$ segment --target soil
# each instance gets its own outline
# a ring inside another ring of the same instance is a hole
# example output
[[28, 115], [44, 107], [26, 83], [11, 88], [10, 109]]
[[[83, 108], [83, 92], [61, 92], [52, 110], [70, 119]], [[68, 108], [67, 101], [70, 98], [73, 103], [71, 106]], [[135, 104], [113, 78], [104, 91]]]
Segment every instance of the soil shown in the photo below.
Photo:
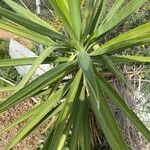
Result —
[[5, 31], [1, 29], [0, 30], [0, 39], [10, 41], [10, 39], [13, 39], [17, 41], [21, 44], [22, 44], [27, 47], [30, 48], [32, 47], [32, 42], [24, 38], [18, 36], [9, 32]]
[[[30, 99], [25, 102], [23, 102], [14, 107], [10, 108], [9, 110], [5, 112], [1, 115], [0, 116], [0, 129], [4, 128], [5, 127], [9, 124], [13, 122], [18, 118], [29, 110], [33, 107], [33, 103]], [[40, 129], [38, 129], [31, 133], [29, 137], [26, 138], [16, 146], [12, 149], [15, 150], [33, 150], [37, 148], [38, 144], [42, 143], [41, 142], [41, 134]], [[26, 123], [27, 122], [23, 122], [13, 128], [7, 132], [3, 133], [5, 134], [0, 135], [0, 150], [6, 150], [6, 147], [8, 144], [14, 137], [18, 132]], [[0, 93], [1, 98], [5, 98], [8, 93]]]

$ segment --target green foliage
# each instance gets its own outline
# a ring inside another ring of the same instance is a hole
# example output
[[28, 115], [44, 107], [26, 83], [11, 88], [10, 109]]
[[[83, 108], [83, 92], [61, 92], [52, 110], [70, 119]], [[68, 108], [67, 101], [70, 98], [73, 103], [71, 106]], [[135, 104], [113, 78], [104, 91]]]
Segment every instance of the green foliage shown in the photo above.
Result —
[[[5, 79], [14, 83], [18, 83], [18, 82], [20, 79], [20, 77], [17, 72], [14, 68], [15, 67], [9, 66], [5, 66], [7, 67], [0, 68], [0, 77], [4, 78]], [[3, 40], [0, 40], [0, 59], [2, 60], [6, 59], [10, 59], [8, 53], [8, 45], [9, 43]], [[0, 81], [0, 88], [4, 86], [7, 86], [8, 85], [5, 81], [1, 80]]]
[[[144, 136], [150, 142], [150, 132], [135, 114], [131, 108], [126, 104], [124, 99], [119, 94], [110, 83], [106, 80], [102, 74], [103, 68], [107, 68], [116, 78], [118, 80], [123, 83], [127, 90], [131, 90], [130, 85], [126, 80], [124, 76], [114, 62], [150, 62], [150, 57], [124, 55], [114, 56], [114, 53], [126, 50], [128, 48], [145, 44], [150, 43], [150, 23], [145, 23], [131, 30], [105, 41], [101, 42], [101, 41], [107, 33], [111, 33], [117, 26], [125, 21], [127, 17], [133, 13], [148, 0], [133, 0], [124, 5], [122, 0], [116, 1], [107, 14], [103, 18], [104, 9], [106, 4], [106, 0], [99, 1], [93, 0], [87, 0], [85, 6], [86, 10], [82, 10], [80, 4], [80, 0], [49, 0], [49, 1], [55, 12], [63, 23], [65, 32], [56, 31], [56, 29], [27, 10], [11, 0], [2, 0], [14, 10], [14, 13], [8, 10], [0, 7], [0, 14], [6, 21], [0, 20], [0, 28], [24, 37], [47, 46], [48, 46], [37, 58], [14, 60], [1, 60], [1, 67], [6, 66], [19, 65], [32, 64], [32, 67], [17, 86], [13, 95], [1, 103], [0, 104], [0, 111], [1, 113], [30, 97], [44, 94], [48, 92], [48, 98], [44, 101], [38, 102], [40, 104], [22, 116], [9, 126], [6, 127], [0, 130], [2, 132], [6, 131], [22, 121], [29, 119], [28, 122], [8, 145], [7, 149], [11, 149], [24, 138], [40, 125], [52, 118], [56, 118], [51, 123], [47, 140], [43, 148], [43, 150], [51, 149], [49, 150], [63, 149], [65, 146], [72, 150], [80, 148], [84, 150], [91, 149], [89, 116], [89, 112], [92, 111], [95, 117], [98, 126], [104, 134], [110, 146], [113, 150], [120, 149], [129, 149], [123, 137], [106, 98], [107, 95], [111, 100]], [[34, 80], [35, 81], [29, 82], [29, 81], [39, 64], [44, 62], [45, 63], [53, 63], [54, 68]], [[51, 52], [54, 51], [53, 56], [58, 59], [51, 59]], [[71, 74], [71, 78], [66, 78], [68, 74]], [[46, 62], [45, 59], [50, 59], [51, 61]], [[63, 58], [65, 61], [57, 61]], [[86, 13], [88, 15], [82, 15]]]

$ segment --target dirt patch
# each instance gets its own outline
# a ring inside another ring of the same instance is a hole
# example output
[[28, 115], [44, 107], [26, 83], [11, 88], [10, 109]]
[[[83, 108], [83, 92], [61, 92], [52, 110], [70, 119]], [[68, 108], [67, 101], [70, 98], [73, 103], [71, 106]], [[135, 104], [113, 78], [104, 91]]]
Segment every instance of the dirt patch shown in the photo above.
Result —
[[[5, 127], [13, 122], [22, 115], [24, 114], [33, 107], [33, 102], [30, 100], [25, 101], [27, 102], [23, 102], [17, 105], [16, 106], [9, 109], [1, 115], [0, 116], [0, 129], [4, 128]], [[41, 129], [37, 129], [26, 138], [22, 141], [16, 146], [12, 149], [15, 150], [33, 150], [37, 148], [37, 145], [41, 143]], [[0, 135], [0, 150], [6, 150], [6, 148], [8, 144], [14, 137], [18, 132], [26, 123], [27, 122], [23, 122], [13, 128], [7, 132], [3, 133], [5, 134]], [[6, 95], [9, 95], [5, 93], [1, 93], [0, 95], [3, 95], [3, 99], [5, 94]]]
[[33, 47], [32, 46], [32, 42], [24, 38], [18, 36], [9, 32], [5, 31], [1, 29], [0, 30], [0, 39], [6, 40], [9, 41], [11, 40], [9, 39], [13, 39], [17, 41], [21, 44], [29, 48]]

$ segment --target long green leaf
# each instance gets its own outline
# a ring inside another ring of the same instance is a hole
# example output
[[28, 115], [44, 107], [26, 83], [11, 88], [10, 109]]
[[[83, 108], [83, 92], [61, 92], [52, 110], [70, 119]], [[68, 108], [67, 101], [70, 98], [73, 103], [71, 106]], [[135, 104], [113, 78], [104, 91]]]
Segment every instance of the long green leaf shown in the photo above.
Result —
[[58, 118], [55, 128], [54, 134], [51, 142], [50, 145], [49, 149], [54, 150], [56, 150], [58, 145], [58, 143], [63, 132], [64, 127], [67, 120], [69, 114], [73, 106], [74, 100], [76, 96], [79, 86], [82, 74], [81, 69], [77, 74], [73, 82], [67, 95], [66, 101], [64, 106]]
[[47, 37], [37, 33], [33, 31], [31, 33], [31, 31], [26, 29], [26, 28], [20, 26], [14, 25], [10, 23], [7, 23], [1, 20], [0, 23], [0, 29], [2, 29], [10, 32], [22, 37], [26, 38], [35, 42], [40, 43], [46, 46], [50, 46], [54, 44], [54, 42], [53, 42]]
[[52, 26], [37, 16], [31, 12], [20, 5], [11, 0], [1, 0], [4, 2], [9, 6], [16, 12], [26, 18], [32, 20], [30, 21], [34, 21], [34, 22], [39, 24], [40, 25], [45, 26], [45, 27], [50, 29], [56, 32], [59, 32], [52, 27], [54, 26]]
[[90, 94], [90, 99], [89, 101], [92, 106], [92, 109], [95, 115], [97, 120], [103, 131], [108, 141], [111, 146], [111, 148], [115, 150], [116, 149], [122, 148], [127, 149], [127, 147], [120, 132], [116, 122], [108, 105], [105, 99], [101, 90], [100, 85], [97, 84], [97, 80], [94, 72], [92, 63], [87, 53], [86, 52], [82, 52], [78, 54], [77, 59], [78, 57], [78, 62], [80, 66], [82, 69], [83, 73], [85, 76], [86, 81], [88, 85], [88, 89]]
[[2, 112], [4, 111], [11, 106], [13, 106], [17, 103], [25, 99], [32, 96], [41, 90], [45, 87], [53, 83], [63, 76], [65, 75], [65, 71], [69, 70], [68, 71], [70, 72], [72, 65], [73, 67], [74, 62], [68, 62], [63, 64], [62, 64], [50, 70], [34, 80], [34, 81], [30, 83], [25, 86], [20, 90], [14, 94], [2, 103], [0, 105], [0, 112]]
[[97, 28], [101, 22], [102, 20], [103, 13], [105, 9], [103, 8], [105, 8], [106, 0], [101, 0], [97, 11], [94, 17], [91, 28], [91, 32], [89, 33], [93, 33], [92, 32], [96, 30], [94, 29], [98, 29]]
[[89, 113], [88, 115], [89, 109], [87, 101], [87, 98], [86, 98], [83, 110], [83, 113], [81, 123], [82, 123], [80, 127], [80, 142], [81, 150], [91, 150], [91, 146], [90, 142], [91, 144], [90, 137], [90, 132], [89, 117]]
[[37, 57], [31, 57], [27, 58], [23, 58], [11, 59], [0, 59], [0, 67], [16, 66], [27, 65], [31, 65], [36, 58]]
[[[117, 62], [132, 63], [137, 63], [135, 62], [144, 63], [150, 63], [150, 57], [141, 56], [139, 55], [135, 56], [129, 55], [117, 55], [109, 56], [108, 54], [108, 56], [111, 60], [113, 62]], [[100, 56], [96, 57], [93, 57], [92, 59], [93, 61], [98, 63], [102, 63], [102, 60], [98, 57]]]
[[87, 8], [82, 15], [82, 19], [83, 17], [82, 22], [82, 37], [81, 37], [83, 41], [85, 37], [86, 39], [87, 37], [87, 36], [90, 32], [90, 31], [92, 24], [91, 22], [93, 22], [93, 19], [96, 12], [96, 7], [97, 9], [96, 5], [95, 0], [87, 0], [86, 4], [87, 6]]
[[40, 122], [42, 118], [48, 114], [48, 111], [49, 113], [52, 108], [53, 108], [57, 101], [61, 99], [65, 92], [68, 88], [68, 87], [68, 86], [61, 89], [56, 92], [51, 96], [49, 98], [42, 106], [41, 104], [42, 108], [41, 106], [39, 110], [38, 108], [38, 111], [36, 115], [36, 117], [32, 118], [28, 124], [24, 126], [21, 130], [10, 143], [7, 148], [8, 149], [10, 149], [14, 147], [18, 142], [24, 138], [26, 134]]
[[103, 55], [99, 57], [102, 59], [103, 63], [112, 73], [113, 74], [124, 84], [126, 88], [128, 88], [131, 93], [133, 92], [133, 89], [131, 88], [132, 86], [131, 85], [127, 80], [123, 74], [122, 72], [121, 74], [121, 72], [115, 65], [107, 55]]
[[110, 85], [100, 74], [98, 74], [99, 82], [99, 83], [105, 92], [112, 100], [116, 105], [123, 113], [134, 125], [144, 136], [149, 142], [150, 140], [150, 132], [144, 125], [132, 110], [132, 109], [129, 108], [122, 97], [119, 95], [113, 87], [113, 86]]
[[49, 2], [54, 9], [54, 10], [63, 23], [65, 27], [65, 28], [69, 34], [74, 40], [76, 39], [75, 34], [72, 28], [72, 25], [70, 16], [69, 11], [67, 7], [68, 5], [67, 6], [65, 1], [64, 3], [65, 0], [49, 0]]
[[93, 38], [98, 37], [103, 34], [105, 33], [114, 27], [119, 24], [123, 21], [130, 15], [134, 12], [146, 2], [149, 0], [130, 0], [132, 1], [128, 3], [130, 4], [128, 4], [123, 8], [116, 13], [115, 14], [114, 16], [101, 26], [98, 29], [95, 33], [94, 32]]
[[149, 63], [150, 63], [150, 57], [140, 56], [136, 55], [138, 56], [123, 55], [119, 55], [115, 56], [111, 56], [110, 59], [114, 62], [128, 62], [126, 63], [134, 62]]
[[[29, 58], [24, 58], [10, 59], [0, 59], [0, 67], [17, 66], [28, 65], [32, 65], [33, 63], [37, 58], [38, 57], [27, 57]], [[47, 57], [42, 63], [42, 64], [57, 63], [64, 62], [68, 61], [68, 58], [66, 57], [56, 57], [50, 56], [52, 57]]]
[[[78, 59], [78, 63], [79, 65], [82, 69], [84, 73], [88, 79], [87, 82], [88, 80], [89, 84], [88, 82], [89, 86], [94, 87], [95, 85], [95, 90], [97, 90], [97, 87], [95, 76], [93, 69], [93, 65], [91, 60], [88, 54], [86, 54], [88, 53], [84, 51], [79, 53], [78, 53], [77, 57]], [[97, 93], [98, 91], [95, 92]]]
[[133, 46], [141, 45], [146, 43], [150, 42], [150, 27], [149, 29], [150, 23], [146, 23], [146, 24], [140, 26], [134, 29], [123, 34], [118, 36], [107, 42], [101, 46], [95, 45], [94, 48], [95, 50], [90, 54], [93, 56], [99, 55], [120, 50]]
[[85, 94], [85, 87], [82, 87], [82, 89], [78, 100], [79, 102], [78, 101], [77, 106], [78, 110], [77, 108], [76, 111], [74, 121], [72, 132], [70, 143], [69, 148], [71, 150], [76, 150], [77, 148], [79, 136], [80, 127], [82, 120], [81, 121], [82, 117], [84, 108]]
[[[65, 143], [67, 139], [70, 135], [69, 134], [70, 131], [72, 126], [73, 126], [76, 112], [78, 108], [78, 101], [77, 100], [79, 99], [75, 99], [75, 104], [74, 104], [72, 109], [68, 120], [65, 126], [64, 132], [62, 134], [59, 141], [57, 148], [58, 150], [62, 150], [64, 147]], [[47, 149], [49, 149], [48, 146]]]
[[80, 4], [80, 0], [68, 0], [68, 4], [69, 8], [70, 16], [72, 24], [72, 29], [73, 27], [75, 34], [76, 32], [76, 37], [77, 35], [79, 41], [80, 37], [81, 25], [81, 15]]
[[[59, 150], [63, 149], [65, 142], [69, 134], [69, 132], [71, 128], [72, 124], [73, 126], [73, 121], [75, 116], [75, 112], [77, 111], [75, 111], [77, 108], [76, 104], [75, 104], [72, 110], [72, 113], [71, 113], [67, 122], [63, 133], [60, 138], [57, 149]], [[49, 149], [52, 138], [52, 134], [49, 134], [49, 138], [48, 136], [46, 143], [45, 142], [44, 146], [42, 150], [48, 150]]]
[[22, 79], [18, 85], [16, 90], [18, 91], [19, 90], [23, 87], [25, 86], [25, 85], [35, 72], [36, 70], [39, 66], [45, 59], [45, 58], [49, 56], [50, 53], [54, 51], [54, 50], [58, 48], [59, 47], [54, 46], [53, 47], [49, 47], [43, 50], [41, 53], [32, 64], [32, 65], [28, 71], [27, 72], [27, 73]]
[[108, 12], [101, 24], [102, 24], [109, 21], [117, 12], [125, 1], [126, 0], [116, 0], [112, 7], [111, 8]]
[[57, 33], [50, 29], [40, 25], [34, 22], [29, 19], [25, 18], [18, 14], [11, 11], [5, 9], [1, 7], [0, 8], [0, 16], [4, 17], [22, 26], [32, 30], [33, 31], [34, 31], [41, 34], [49, 37], [53, 39], [57, 39], [62, 40], [64, 41], [66, 38], [66, 37], [58, 33]]
[[99, 86], [99, 97], [94, 96], [89, 86], [90, 98], [90, 100], [89, 101], [91, 105], [93, 111], [97, 121], [102, 130], [108, 141], [108, 142], [113, 150], [120, 149], [125, 149], [127, 150], [128, 148], [124, 141], [122, 136], [119, 130], [118, 125], [116, 122], [114, 117], [109, 107], [109, 106], [106, 101], [102, 92], [102, 90]]

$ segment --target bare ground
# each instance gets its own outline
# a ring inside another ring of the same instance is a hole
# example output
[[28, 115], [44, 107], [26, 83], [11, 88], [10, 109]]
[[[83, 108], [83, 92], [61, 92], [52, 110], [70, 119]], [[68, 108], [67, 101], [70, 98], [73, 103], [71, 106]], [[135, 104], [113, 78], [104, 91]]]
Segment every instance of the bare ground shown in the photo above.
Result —
[[[9, 124], [13, 122], [23, 114], [25, 113], [33, 107], [32, 101], [31, 100], [27, 100], [27, 101], [17, 105], [17, 106], [11, 108], [7, 111], [3, 113], [0, 117], [0, 129], [4, 128], [5, 127]], [[35, 130], [30, 136], [26, 138], [14, 148], [12, 149], [15, 150], [32, 150], [36, 149], [36, 146], [41, 143], [41, 138], [40, 129]], [[24, 122], [22, 123], [21, 123], [7, 132], [1, 135], [0, 136], [0, 150], [6, 150], [6, 147], [8, 144], [14, 137], [18, 132], [25, 124], [25, 122]], [[4, 97], [9, 94], [4, 93], [0, 93], [1, 98], [5, 98]]]
[[9, 32], [5, 31], [1, 29], [0, 30], [0, 39], [10, 41], [10, 39], [13, 39], [17, 41], [21, 44], [25, 45], [26, 47], [31, 48], [32, 46], [32, 42], [24, 38], [18, 36]]

